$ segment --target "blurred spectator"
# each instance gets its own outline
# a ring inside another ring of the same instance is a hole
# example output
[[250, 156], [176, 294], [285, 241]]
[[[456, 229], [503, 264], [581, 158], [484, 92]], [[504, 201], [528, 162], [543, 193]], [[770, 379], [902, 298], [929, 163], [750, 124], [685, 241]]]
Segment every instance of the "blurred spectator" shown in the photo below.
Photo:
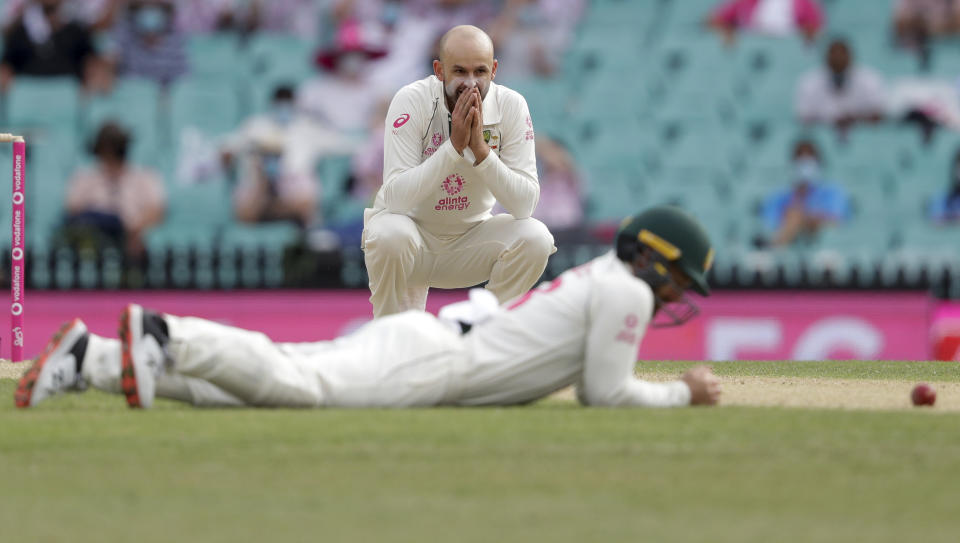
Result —
[[533, 215], [547, 226], [556, 240], [562, 241], [571, 237], [579, 237], [584, 222], [584, 207], [581, 175], [574, 160], [563, 143], [541, 135], [537, 139], [536, 153], [538, 165], [540, 186], [540, 199]]
[[762, 217], [766, 227], [771, 236], [769, 243], [773, 246], [784, 246], [789, 245], [800, 239], [812, 237], [823, 227], [848, 220], [850, 213], [849, 196], [838, 186], [825, 180], [819, 153], [814, 143], [808, 140], [802, 140], [796, 143], [792, 154], [793, 182], [791, 187], [779, 190], [768, 196], [762, 204]]
[[322, 17], [326, 25], [326, 33], [325, 38], [335, 34], [342, 24], [352, 21], [389, 23], [389, 19], [394, 18], [397, 9], [401, 8], [401, 2], [394, 0], [327, 0], [323, 3]]
[[939, 223], [954, 223], [960, 221], [960, 149], [958, 149], [955, 154], [950, 168], [949, 179], [950, 186], [945, 194], [933, 198], [929, 204], [927, 212], [930, 220]]
[[896, 0], [893, 6], [894, 31], [898, 42], [902, 46], [916, 50], [920, 56], [922, 67], [927, 68], [930, 60], [929, 39], [936, 37], [955, 34], [960, 32], [960, 0]]
[[910, 77], [896, 80], [891, 84], [888, 100], [888, 116], [916, 126], [920, 129], [924, 142], [929, 143], [933, 138], [936, 128], [943, 127], [960, 132], [960, 94], [956, 85], [949, 81], [935, 78], [926, 78]]
[[[181, 31], [189, 34], [204, 33], [235, 28], [237, 20], [237, 0], [169, 0], [176, 3], [176, 27]], [[137, 2], [129, 0], [67, 0], [64, 5], [64, 9], [71, 19], [87, 25], [99, 32], [111, 29], [123, 15], [129, 4]], [[37, 0], [6, 0], [0, 19], [5, 31], [14, 20], [19, 17], [26, 5]], [[284, 0], [275, 0], [271, 3], [284, 4]]]
[[292, 221], [303, 227], [311, 226], [315, 219], [319, 184], [310, 172], [292, 171], [283, 167], [284, 140], [276, 134], [266, 133], [256, 133], [246, 155], [246, 161], [240, 181], [234, 193], [234, 208], [237, 219], [244, 222]]
[[432, 61], [435, 57], [435, 47], [442, 31], [426, 18], [417, 16], [407, 3], [393, 1], [384, 3], [384, 8], [380, 18], [381, 23], [387, 31], [385, 44], [386, 56], [370, 62], [370, 82], [389, 90], [388, 95], [409, 82], [410, 78], [425, 77], [432, 73]]
[[795, 99], [795, 109], [797, 117], [805, 123], [833, 123], [842, 133], [854, 123], [865, 122], [875, 122], [882, 120], [886, 105], [886, 96], [881, 77], [872, 69], [854, 64], [853, 54], [847, 43], [842, 40], [835, 40], [830, 43], [826, 57], [826, 65], [805, 74], [798, 82]]
[[[372, 200], [382, 185], [383, 175], [385, 120], [388, 110], [389, 100], [382, 100], [377, 109], [370, 118], [368, 134], [364, 142], [358, 146], [352, 156], [351, 165], [351, 182], [349, 193], [352, 198], [372, 204]], [[358, 222], [362, 229], [362, 216]]]
[[[68, 0], [63, 7], [68, 19], [76, 21], [89, 27], [96, 32], [108, 29], [113, 23], [113, 16], [122, 6], [125, 0]], [[3, 28], [4, 33], [8, 32], [13, 25], [22, 15], [27, 5], [34, 2], [34, 0], [7, 0], [3, 6], [0, 16], [0, 24]]]
[[[170, 4], [175, 4], [175, 23], [177, 31], [187, 34], [201, 34], [234, 29], [238, 26], [237, 5], [237, 0], [169, 0]], [[272, 2], [281, 3], [281, 0], [273, 0]]]
[[568, 46], [572, 31], [581, 16], [584, 6], [583, 0], [506, 0], [503, 10], [491, 27], [490, 35], [494, 41], [501, 67], [497, 75], [507, 82], [534, 76], [551, 77], [560, 65], [562, 55]]
[[317, 35], [317, 28], [320, 18], [317, 2], [310, 0], [251, 0], [241, 15], [243, 29], [247, 32], [263, 32], [294, 35], [305, 39], [314, 40]]
[[315, 222], [319, 182], [314, 174], [318, 158], [331, 154], [346, 154], [353, 150], [353, 143], [343, 138], [337, 133], [323, 128], [294, 108], [295, 96], [291, 86], [282, 85], [275, 88], [269, 111], [265, 114], [252, 117], [234, 134], [230, 135], [221, 150], [222, 160], [229, 170], [239, 160], [240, 178], [234, 202], [237, 219], [247, 222], [256, 222], [278, 220], [291, 220], [305, 227], [310, 226]]
[[[536, 143], [536, 158], [540, 189], [538, 204], [532, 216], [545, 224], [554, 237], [555, 243], [587, 243], [596, 241], [584, 227], [584, 211], [583, 180], [575, 161], [562, 141], [538, 133]], [[497, 204], [493, 209], [494, 214], [507, 212], [501, 205]]]
[[761, 34], [777, 36], [786, 36], [801, 33], [808, 43], [814, 42], [824, 24], [824, 11], [817, 0], [726, 0], [716, 7], [709, 17], [708, 24], [721, 33], [726, 43], [731, 45], [735, 40], [737, 32], [744, 30]]
[[132, 0], [116, 25], [113, 37], [113, 60], [118, 74], [122, 76], [135, 76], [150, 79], [162, 85], [167, 85], [189, 71], [186, 50], [186, 35], [176, 26], [177, 4], [171, 0]]
[[353, 135], [361, 133], [366, 127], [373, 110], [386, 91], [377, 85], [370, 84], [369, 78], [370, 60], [383, 57], [387, 52], [382, 45], [383, 33], [377, 22], [372, 24], [349, 21], [342, 25], [338, 32], [336, 41], [331, 47], [320, 50], [316, 58], [317, 64], [328, 73], [305, 83], [299, 92], [298, 107], [324, 124], [343, 133]]
[[75, 244], [96, 246], [111, 245], [124, 248], [128, 258], [136, 261], [144, 256], [143, 234], [149, 228], [161, 222], [165, 213], [166, 199], [163, 180], [158, 173], [129, 163], [127, 158], [131, 137], [124, 128], [112, 122], [106, 122], [99, 130], [90, 150], [96, 159], [96, 165], [75, 172], [69, 182], [66, 206], [68, 215], [67, 228]]
[[104, 70], [95, 50], [91, 31], [87, 26], [71, 19], [66, 4], [60, 0], [38, 0], [24, 5], [21, 14], [12, 24], [4, 35], [3, 56], [0, 65], [0, 91], [6, 91], [15, 75], [38, 76], [74, 76], [81, 80], [88, 89], [96, 89], [104, 84]]
[[428, 21], [433, 27], [433, 36], [441, 35], [446, 29], [462, 24], [470, 24], [480, 27], [486, 27], [493, 21], [500, 8], [500, 2], [492, 2], [488, 0], [409, 0], [406, 4], [412, 15]]

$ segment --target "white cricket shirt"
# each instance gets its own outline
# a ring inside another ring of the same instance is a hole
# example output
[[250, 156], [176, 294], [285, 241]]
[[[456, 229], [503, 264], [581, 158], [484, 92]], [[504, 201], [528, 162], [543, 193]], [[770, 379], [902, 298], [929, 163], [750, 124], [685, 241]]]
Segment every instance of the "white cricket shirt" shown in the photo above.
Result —
[[383, 209], [410, 216], [423, 228], [440, 235], [457, 235], [491, 216], [491, 210], [497, 201], [516, 219], [530, 218], [539, 198], [533, 127], [526, 101], [519, 93], [491, 82], [482, 106], [484, 138], [492, 150], [484, 161], [474, 167], [475, 158], [468, 146], [459, 156], [450, 142], [450, 121], [442, 84], [434, 75], [402, 87], [393, 98], [385, 123], [384, 167], [383, 184], [377, 195], [373, 208], [365, 216]]
[[652, 383], [634, 378], [638, 348], [653, 314], [654, 296], [648, 284], [634, 276], [630, 268], [612, 251], [582, 266], [568, 270], [551, 283], [546, 283], [504, 306], [504, 310], [474, 327], [463, 337], [471, 357], [456, 403], [462, 405], [504, 405], [530, 402], [570, 385], [576, 385], [579, 400], [586, 405], [605, 406], [676, 406], [690, 404], [690, 390], [684, 382]]

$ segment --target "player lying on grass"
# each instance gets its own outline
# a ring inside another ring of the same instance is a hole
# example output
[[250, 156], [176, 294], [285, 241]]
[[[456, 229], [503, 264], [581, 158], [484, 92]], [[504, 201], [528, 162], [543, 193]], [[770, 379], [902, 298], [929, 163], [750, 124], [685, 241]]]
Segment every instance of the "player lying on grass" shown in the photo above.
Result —
[[157, 396], [187, 402], [197, 406], [378, 407], [509, 405], [530, 403], [573, 384], [582, 404], [596, 406], [674, 406], [717, 403], [720, 394], [718, 381], [707, 367], [694, 368], [672, 383], [648, 383], [633, 377], [638, 346], [649, 325], [682, 323], [697, 313], [683, 293], [689, 288], [705, 296], [709, 292], [704, 276], [712, 261], [712, 250], [702, 227], [676, 208], [658, 207], [627, 219], [618, 232], [615, 249], [500, 307], [484, 290], [471, 291], [471, 301], [446, 306], [439, 319], [425, 312], [409, 311], [372, 321], [346, 337], [314, 343], [274, 343], [264, 335], [197, 318], [162, 315], [131, 304], [120, 317], [119, 340], [90, 334], [79, 318], [63, 326], [21, 380], [14, 399], [19, 407], [33, 406], [51, 396], [88, 387], [125, 394], [129, 406], [149, 408]]

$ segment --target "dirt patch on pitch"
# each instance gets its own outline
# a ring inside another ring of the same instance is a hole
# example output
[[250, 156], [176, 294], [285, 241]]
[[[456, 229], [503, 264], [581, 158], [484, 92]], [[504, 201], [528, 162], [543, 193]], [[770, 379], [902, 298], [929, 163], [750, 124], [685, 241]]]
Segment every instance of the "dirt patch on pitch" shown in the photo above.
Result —
[[[884, 410], [913, 408], [910, 401], [910, 394], [915, 382], [892, 380], [865, 380], [776, 377], [721, 377], [723, 390], [721, 405], [794, 407], [802, 408], [867, 409]], [[931, 383], [937, 392], [936, 404], [931, 411], [960, 411], [960, 383], [950, 382]], [[29, 363], [13, 363], [0, 359], [0, 379], [19, 379], [29, 366]], [[576, 401], [573, 389], [569, 388], [555, 394], [553, 398], [567, 401]], [[664, 381], [674, 379], [667, 376], [643, 376], [649, 381]]]
[[[892, 380], [864, 380], [797, 378], [749, 377], [723, 377], [722, 382], [723, 389], [722, 404], [727, 405], [768, 406], [852, 409], [904, 409], [913, 408], [909, 397], [916, 382]], [[931, 383], [937, 392], [936, 405], [931, 409], [939, 411], [960, 411], [960, 382]]]
[[0, 360], [0, 379], [19, 379], [29, 366], [29, 362], [23, 363], [17, 363], [15, 364], [5, 360]]
[[[912, 409], [910, 394], [916, 382], [892, 380], [865, 380], [776, 377], [721, 377], [722, 389], [721, 405], [736, 406], [768, 406], [802, 408], [858, 409], [881, 410]], [[960, 383], [950, 382], [931, 383], [938, 394], [934, 408], [925, 408], [935, 411], [960, 411]], [[554, 396], [558, 399], [576, 401], [572, 387], [559, 392]], [[675, 378], [664, 376], [642, 376], [648, 381], [667, 381]]]

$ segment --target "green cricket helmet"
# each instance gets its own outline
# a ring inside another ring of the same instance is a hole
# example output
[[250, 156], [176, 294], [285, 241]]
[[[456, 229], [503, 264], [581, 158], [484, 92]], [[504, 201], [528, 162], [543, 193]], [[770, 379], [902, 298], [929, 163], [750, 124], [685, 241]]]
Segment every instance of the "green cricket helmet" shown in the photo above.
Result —
[[[690, 288], [703, 296], [709, 296], [710, 290], [706, 280], [706, 274], [712, 265], [714, 252], [706, 232], [694, 218], [678, 208], [670, 206], [657, 206], [624, 220], [617, 232], [616, 241], [616, 253], [620, 260], [632, 263], [637, 255], [646, 250], [648, 265], [636, 272], [637, 276], [647, 282], [655, 292], [662, 285], [674, 282], [669, 270], [670, 264], [678, 266], [691, 280]], [[698, 311], [693, 303], [684, 298], [680, 305], [686, 306], [679, 312], [667, 309], [667, 313], [674, 317], [672, 324], [679, 324], [695, 316]], [[658, 309], [668, 305], [658, 298]]]

